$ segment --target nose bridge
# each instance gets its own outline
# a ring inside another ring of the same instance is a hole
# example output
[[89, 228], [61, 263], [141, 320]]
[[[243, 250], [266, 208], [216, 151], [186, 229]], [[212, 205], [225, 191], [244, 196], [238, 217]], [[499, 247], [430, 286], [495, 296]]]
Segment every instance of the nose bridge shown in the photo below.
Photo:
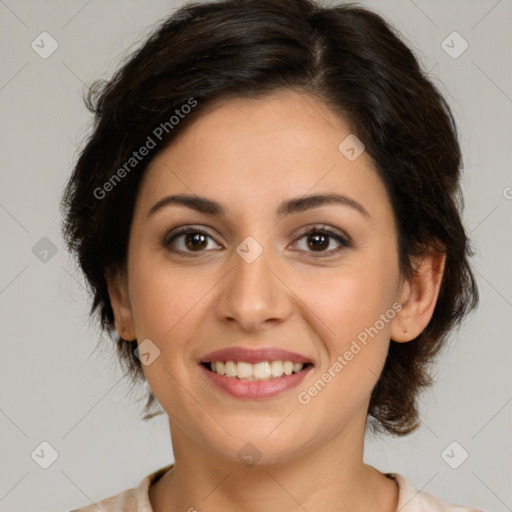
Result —
[[269, 320], [281, 320], [289, 314], [289, 299], [286, 293], [286, 289], [275, 275], [276, 259], [273, 254], [271, 244], [267, 243], [265, 247], [253, 237], [247, 237], [238, 246], [232, 256], [232, 268], [226, 285], [222, 292], [222, 298], [219, 302], [220, 309], [219, 314], [226, 319], [234, 320], [241, 324], [245, 329], [257, 329]]

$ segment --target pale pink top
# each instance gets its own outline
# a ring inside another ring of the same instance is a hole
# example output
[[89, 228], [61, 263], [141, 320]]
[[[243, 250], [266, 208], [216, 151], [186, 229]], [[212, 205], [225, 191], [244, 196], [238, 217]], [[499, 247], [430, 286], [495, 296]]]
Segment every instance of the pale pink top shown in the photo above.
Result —
[[[136, 488], [129, 489], [93, 504], [69, 512], [153, 512], [148, 494], [149, 486], [174, 465], [171, 464], [152, 473], [144, 478]], [[482, 512], [481, 510], [449, 504], [426, 492], [416, 490], [410, 482], [401, 475], [394, 473], [388, 473], [387, 476], [394, 479], [398, 483], [399, 491], [399, 498], [397, 512]]]

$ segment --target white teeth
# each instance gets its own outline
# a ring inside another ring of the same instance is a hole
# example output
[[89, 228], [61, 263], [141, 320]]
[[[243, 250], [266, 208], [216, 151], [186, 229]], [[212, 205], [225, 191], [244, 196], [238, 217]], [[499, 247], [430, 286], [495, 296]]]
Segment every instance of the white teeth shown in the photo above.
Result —
[[244, 362], [238, 362], [236, 365], [236, 376], [240, 378], [240, 379], [244, 378], [248, 378], [253, 376], [253, 371], [252, 364]]
[[271, 372], [273, 377], [280, 377], [282, 376], [284, 372], [283, 367], [283, 363], [280, 361], [271, 361], [270, 366]]
[[253, 364], [241, 361], [237, 362], [229, 361], [224, 362], [219, 361], [211, 363], [211, 368], [214, 373], [241, 380], [252, 381], [263, 381], [300, 372], [304, 366], [302, 363], [294, 363], [291, 361], [274, 361], [270, 362], [266, 361], [260, 362]]
[[237, 370], [237, 366], [233, 361], [229, 361], [225, 363], [225, 375], [228, 377], [236, 377]]
[[271, 377], [270, 365], [269, 362], [261, 362], [253, 365], [253, 376], [258, 379], [266, 379]]
[[219, 362], [213, 363], [212, 362], [212, 366], [216, 365], [216, 369], [212, 370], [215, 371], [219, 374], [222, 375], [226, 374], [225, 373], [225, 366], [223, 362], [217, 361]]
[[285, 375], [291, 375], [293, 372], [293, 363], [290, 361], [286, 361], [283, 366], [283, 368]]

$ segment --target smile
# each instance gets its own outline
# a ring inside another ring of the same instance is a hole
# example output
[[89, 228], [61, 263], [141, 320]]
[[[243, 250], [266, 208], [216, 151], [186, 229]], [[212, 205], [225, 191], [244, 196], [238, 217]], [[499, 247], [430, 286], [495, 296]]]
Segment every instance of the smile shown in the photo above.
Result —
[[295, 363], [291, 361], [264, 361], [253, 363], [241, 361], [229, 361], [223, 362], [218, 361], [214, 362], [204, 362], [198, 366], [215, 389], [239, 399], [263, 400], [275, 397], [298, 386], [313, 367], [311, 363]]
[[216, 361], [203, 364], [212, 372], [232, 379], [236, 379], [246, 381], [267, 381], [285, 376], [299, 373], [307, 364], [290, 361], [283, 361], [276, 360], [272, 361], [262, 361], [253, 364], [245, 361], [224, 361]]

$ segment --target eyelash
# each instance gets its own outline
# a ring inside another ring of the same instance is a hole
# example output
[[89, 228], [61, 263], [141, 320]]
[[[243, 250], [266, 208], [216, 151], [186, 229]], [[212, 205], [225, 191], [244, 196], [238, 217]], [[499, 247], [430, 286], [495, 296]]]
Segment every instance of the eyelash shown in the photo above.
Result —
[[[352, 245], [348, 238], [334, 232], [329, 229], [322, 226], [323, 227], [314, 227], [300, 235], [297, 240], [300, 240], [308, 235], [323, 234], [337, 241], [341, 245], [337, 249], [328, 251], [320, 251], [315, 254], [315, 251], [305, 251], [314, 255], [315, 258], [321, 258], [335, 255], [343, 250], [352, 246]], [[170, 246], [179, 236], [189, 234], [202, 234], [213, 239], [213, 237], [206, 231], [200, 228], [189, 227], [185, 228], [182, 228], [175, 232], [168, 233], [163, 239], [162, 244], [167, 250], [180, 254], [185, 254], [192, 257], [198, 257], [193, 255], [194, 253], [190, 251], [172, 250]], [[206, 250], [201, 251], [197, 251], [198, 256], [202, 252], [206, 252]]]

